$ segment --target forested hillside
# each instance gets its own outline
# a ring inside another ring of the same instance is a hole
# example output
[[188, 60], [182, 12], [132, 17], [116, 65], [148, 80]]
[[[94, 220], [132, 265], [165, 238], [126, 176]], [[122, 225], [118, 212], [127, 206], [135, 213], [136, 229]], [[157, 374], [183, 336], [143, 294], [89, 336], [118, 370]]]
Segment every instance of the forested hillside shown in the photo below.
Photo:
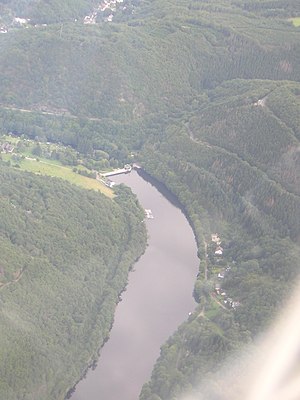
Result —
[[[94, 15], [97, 4], [87, 1], [63, 2], [57, 1], [1, 2], [6, 33], [0, 35], [0, 131], [43, 141], [59, 142], [73, 147], [85, 159], [94, 160], [101, 152], [111, 165], [136, 160], [152, 175], [162, 182], [178, 197], [190, 220], [197, 240], [200, 266], [194, 292], [199, 307], [163, 347], [150, 382], [144, 386], [141, 396], [143, 400], [161, 400], [176, 399], [186, 388], [193, 388], [200, 379], [215, 370], [230, 353], [252, 339], [267, 326], [282, 305], [282, 300], [290, 291], [299, 272], [300, 212], [300, 29], [297, 22], [300, 16], [299, 2], [295, 0], [159, 0], [125, 0], [120, 7], [84, 20], [84, 15]], [[3, 226], [3, 241], [8, 255], [10, 246], [18, 246], [13, 261], [9, 262], [2, 275], [3, 283], [17, 279], [21, 261], [26, 260], [33, 244], [10, 230], [10, 225]], [[37, 24], [28, 22], [25, 26], [8, 25], [8, 17], [24, 12], [23, 17], [34, 20], [39, 9]], [[14, 219], [23, 229], [34, 210], [26, 205], [24, 213]], [[37, 256], [56, 266], [57, 260], [50, 258], [43, 238]], [[9, 300], [19, 302], [24, 295], [20, 288]], [[52, 208], [38, 213], [61, 212], [61, 205], [55, 203]], [[12, 383], [11, 399], [21, 384], [16, 378]], [[68, 270], [67, 258], [61, 256], [59, 268]], [[55, 257], [63, 253], [64, 233], [58, 231], [62, 246]], [[109, 241], [108, 248], [116, 252], [113, 241]], [[87, 360], [92, 350], [82, 350]], [[65, 388], [77, 372], [62, 384]], [[29, 292], [39, 298], [38, 288]], [[12, 284], [1, 290], [8, 290], [19, 285]], [[216, 231], [221, 239], [211, 240]], [[32, 233], [32, 243], [40, 230]], [[55, 184], [42, 180], [45, 186]], [[132, 203], [132, 216], [137, 209]], [[76, 237], [71, 241], [76, 249]], [[58, 331], [66, 329], [63, 323]]]
[[0, 231], [0, 249], [1, 253], [0, 274], [0, 360], [0, 398], [8, 400], [21, 399], [62, 399], [67, 391], [79, 378], [87, 366], [97, 360], [97, 352], [109, 335], [114, 311], [120, 292], [124, 289], [129, 268], [145, 249], [145, 231], [141, 221], [143, 214], [131, 192], [121, 188], [115, 202], [94, 191], [81, 190], [62, 181], [18, 172], [2, 165], [0, 173], [1, 186]]
[[[283, 125], [275, 129], [278, 122], [267, 108], [268, 97], [263, 105], [256, 103], [264, 96], [252, 97], [248, 90], [233, 99], [228, 95], [223, 98], [213, 97], [218, 90], [226, 92], [237, 85], [242, 88], [245, 82], [228, 82], [228, 88], [220, 87], [207, 93], [211, 100], [192, 116], [167, 126], [158, 144], [147, 144], [141, 156], [149, 172], [163, 182], [178, 196], [191, 218], [199, 243], [200, 269], [194, 293], [199, 306], [194, 314], [163, 347], [161, 355], [154, 369], [151, 382], [144, 386], [141, 399], [176, 399], [182, 391], [196, 388], [200, 381], [221, 365], [228, 355], [265, 328], [279, 310], [283, 300], [290, 291], [299, 273], [299, 234], [300, 208], [299, 187], [299, 143], [291, 129]], [[212, 232], [220, 232], [223, 255], [217, 256], [215, 252], [218, 248], [211, 239]], [[269, 84], [261, 81], [256, 83], [263, 94]], [[269, 142], [263, 142], [270, 135]], [[222, 308], [217, 301], [228, 309]]]
[[180, 2], [152, 2], [139, 7], [133, 16], [127, 18], [127, 23], [101, 23], [93, 25], [84, 25], [82, 21], [59, 25], [53, 24], [47, 28], [15, 29], [0, 37], [1, 52], [0, 61], [2, 74], [0, 103], [5, 106], [13, 106], [34, 109], [64, 110], [76, 115], [127, 120], [148, 115], [153, 112], [166, 113], [170, 108], [177, 113], [186, 105], [191, 105], [195, 94], [214, 87], [219, 83], [234, 78], [257, 79], [280, 79], [299, 80], [299, 30], [286, 20], [254, 19], [253, 15], [237, 7], [229, 8], [231, 1], [224, 1], [224, 6], [187, 0]]
[[1, 17], [4, 22], [9, 23], [15, 18], [29, 19], [31, 24], [40, 24], [70, 21], [84, 16], [96, 4], [96, 0], [67, 0], [63, 1], [55, 0], [46, 1], [32, 0], [4, 0], [0, 2]]

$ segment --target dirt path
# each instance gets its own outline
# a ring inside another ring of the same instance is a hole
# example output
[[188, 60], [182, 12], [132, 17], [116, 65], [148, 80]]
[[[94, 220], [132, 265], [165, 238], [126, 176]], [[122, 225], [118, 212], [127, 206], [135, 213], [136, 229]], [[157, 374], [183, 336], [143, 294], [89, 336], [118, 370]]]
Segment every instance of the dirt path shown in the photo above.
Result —
[[[31, 109], [17, 108], [18, 107], [0, 105], [0, 108], [7, 110], [23, 112], [24, 113], [36, 113], [44, 115], [55, 116], [63, 117], [68, 118], [75, 119], [79, 119], [79, 117], [70, 113], [63, 111], [65, 112], [59, 111], [55, 112], [47, 111], [35, 110]], [[94, 117], [84, 117], [86, 120], [99, 122], [103, 120], [102, 119]]]
[[[218, 152], [220, 150], [227, 153], [228, 155], [233, 157], [238, 160], [242, 163], [246, 164], [249, 168], [257, 170], [257, 167], [254, 163], [253, 165], [248, 161], [242, 158], [236, 153], [231, 151], [226, 148], [215, 145], [210, 144], [207, 142], [200, 139], [194, 137], [193, 133], [187, 125], [186, 125], [189, 137], [192, 142], [199, 144], [208, 148], [214, 149]], [[280, 121], [280, 123], [286, 126], [286, 128], [293, 131], [290, 127], [279, 118], [274, 113], [266, 104], [267, 95], [262, 99], [264, 103], [263, 107], [271, 113], [276, 118]], [[280, 186], [280, 189], [284, 192], [292, 196], [299, 197], [299, 195], [286, 189], [279, 181], [276, 181], [276, 185]], [[273, 181], [271, 177], [267, 173], [267, 172], [259, 168], [260, 173], [265, 179], [269, 181]]]
[[228, 309], [217, 299], [215, 294], [213, 293], [211, 293], [210, 296], [212, 299], [214, 301], [221, 307], [225, 310], [228, 311]]
[[208, 273], [207, 269], [208, 271], [207, 264], [207, 257], [208, 259], [207, 246], [208, 246], [206, 241], [204, 238], [204, 243], [205, 253], [204, 258], [205, 256], [204, 274], [204, 280], [207, 281], [207, 274], [208, 276], [207, 271]]
[[21, 278], [25, 270], [25, 268], [23, 268], [19, 273], [17, 277], [13, 280], [10, 281], [6, 283], [1, 286], [0, 285], [0, 290], [3, 289], [8, 286], [14, 283], [17, 283]]

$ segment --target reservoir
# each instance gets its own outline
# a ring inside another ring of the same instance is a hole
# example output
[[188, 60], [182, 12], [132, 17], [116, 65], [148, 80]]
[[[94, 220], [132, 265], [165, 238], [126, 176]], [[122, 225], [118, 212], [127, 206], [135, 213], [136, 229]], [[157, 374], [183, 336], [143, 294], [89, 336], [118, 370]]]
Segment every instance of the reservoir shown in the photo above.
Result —
[[160, 347], [182, 322], [188, 318], [189, 312], [193, 311], [196, 304], [192, 296], [193, 287], [198, 270], [199, 261], [197, 257], [197, 249], [195, 239], [191, 227], [176, 201], [165, 189], [140, 176], [135, 170], [130, 173], [112, 177], [113, 182], [126, 184], [137, 196], [140, 203], [144, 209], [150, 210], [154, 218], [145, 219], [148, 233], [148, 246], [144, 254], [134, 266], [133, 270], [129, 275], [127, 288], [122, 295], [122, 300], [116, 308], [115, 318], [108, 342], [103, 346], [96, 369], [88, 371], [86, 378], [79, 382], [71, 398], [73, 400], [137, 400], [143, 384], [149, 380], [154, 364], [160, 353]]

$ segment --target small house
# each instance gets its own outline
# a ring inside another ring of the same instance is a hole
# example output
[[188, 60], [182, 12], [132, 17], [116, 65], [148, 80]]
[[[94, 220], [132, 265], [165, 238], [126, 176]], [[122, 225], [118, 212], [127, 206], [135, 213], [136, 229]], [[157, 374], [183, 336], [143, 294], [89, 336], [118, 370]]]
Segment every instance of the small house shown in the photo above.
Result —
[[222, 255], [223, 253], [223, 248], [220, 246], [218, 246], [215, 251], [215, 254], [218, 255]]
[[0, 148], [2, 153], [12, 153], [14, 149], [14, 145], [13, 147], [12, 145], [8, 143], [3, 143], [5, 144], [2, 144]]

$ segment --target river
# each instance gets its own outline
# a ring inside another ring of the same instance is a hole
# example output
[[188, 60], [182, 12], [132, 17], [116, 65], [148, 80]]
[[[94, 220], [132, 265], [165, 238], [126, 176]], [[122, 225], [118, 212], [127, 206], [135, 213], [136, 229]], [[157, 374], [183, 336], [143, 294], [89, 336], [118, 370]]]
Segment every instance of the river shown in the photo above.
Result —
[[103, 348], [96, 369], [88, 371], [86, 378], [79, 382], [71, 398], [73, 400], [137, 400], [143, 384], [150, 378], [153, 366], [160, 353], [160, 347], [176, 329], [180, 323], [187, 319], [189, 312], [194, 310], [195, 303], [192, 297], [193, 287], [198, 269], [197, 247], [192, 230], [186, 218], [170, 194], [158, 185], [159, 190], [151, 183], [140, 176], [135, 170], [128, 174], [111, 177], [117, 183], [126, 183], [137, 196], [140, 203], [145, 209], [152, 209], [154, 219], [146, 219], [148, 235], [148, 246], [144, 254], [134, 266], [134, 270], [130, 273], [127, 289], [122, 295], [122, 301], [117, 305], [114, 323], [108, 341]]

